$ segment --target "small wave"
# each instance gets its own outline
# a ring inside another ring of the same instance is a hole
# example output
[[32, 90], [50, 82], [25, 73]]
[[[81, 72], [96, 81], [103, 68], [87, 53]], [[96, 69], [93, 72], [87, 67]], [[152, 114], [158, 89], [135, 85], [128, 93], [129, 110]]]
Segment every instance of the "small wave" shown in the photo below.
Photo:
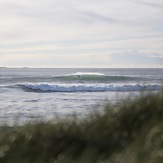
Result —
[[161, 86], [156, 84], [146, 85], [134, 84], [136, 85], [119, 85], [101, 84], [57, 84], [39, 83], [28, 83], [26, 84], [18, 84], [18, 86], [23, 87], [21, 88], [27, 89], [31, 91], [38, 92], [38, 91], [43, 92], [85, 92], [96, 92], [113, 91], [121, 91], [125, 92], [132, 91], [156, 91], [161, 89]]

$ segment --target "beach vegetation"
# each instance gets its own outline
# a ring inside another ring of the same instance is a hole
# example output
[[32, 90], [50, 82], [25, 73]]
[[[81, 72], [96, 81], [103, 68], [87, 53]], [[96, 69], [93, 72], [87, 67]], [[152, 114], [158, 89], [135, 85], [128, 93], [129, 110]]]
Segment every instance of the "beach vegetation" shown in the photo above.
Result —
[[0, 162], [3, 163], [76, 163], [163, 163], [163, 92], [153, 94], [143, 95], [135, 99], [128, 98], [118, 105], [107, 104], [102, 112], [96, 112], [87, 117], [83, 120], [76, 117], [72, 119], [62, 119], [52, 122], [39, 122], [31, 123], [21, 126], [16, 125], [11, 127], [5, 126], [0, 126]]

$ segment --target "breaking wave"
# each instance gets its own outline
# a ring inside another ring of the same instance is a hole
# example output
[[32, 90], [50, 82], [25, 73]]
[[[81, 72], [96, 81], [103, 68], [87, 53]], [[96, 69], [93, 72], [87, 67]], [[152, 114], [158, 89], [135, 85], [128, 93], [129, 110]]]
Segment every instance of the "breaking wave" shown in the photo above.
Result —
[[26, 83], [24, 84], [17, 84], [17, 86], [18, 86], [29, 91], [38, 92], [38, 91], [41, 92], [96, 92], [113, 91], [120, 91], [124, 92], [129, 91], [156, 91], [161, 89], [161, 86], [157, 84], [150, 84], [146, 85], [134, 84], [123, 85], [115, 84], [78, 84], [58, 84], [40, 83]]

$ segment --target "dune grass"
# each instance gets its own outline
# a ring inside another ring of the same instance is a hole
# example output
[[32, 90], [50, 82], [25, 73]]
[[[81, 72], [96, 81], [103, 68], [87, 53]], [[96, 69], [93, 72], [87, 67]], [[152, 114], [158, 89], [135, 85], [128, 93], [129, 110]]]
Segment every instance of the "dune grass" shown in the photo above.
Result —
[[0, 127], [0, 162], [3, 163], [76, 163], [163, 163], [163, 91], [154, 95], [148, 95], [132, 100], [127, 99], [123, 104], [115, 106], [108, 104], [103, 113], [93, 113], [89, 118], [82, 120], [75, 118], [72, 120], [60, 120], [56, 123], [44, 123], [39, 122], [22, 126], [6, 127]]

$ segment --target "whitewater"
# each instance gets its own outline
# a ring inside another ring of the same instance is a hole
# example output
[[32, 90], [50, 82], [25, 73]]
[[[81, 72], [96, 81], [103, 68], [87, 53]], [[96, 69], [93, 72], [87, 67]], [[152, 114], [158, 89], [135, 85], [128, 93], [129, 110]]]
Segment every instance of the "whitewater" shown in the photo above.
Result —
[[70, 117], [75, 114], [80, 117], [84, 117], [88, 115], [93, 111], [102, 109], [106, 102], [115, 103], [120, 102], [132, 93], [134, 97], [138, 96], [142, 92], [156, 92], [161, 90], [163, 78], [163, 69], [73, 69], [41, 68], [0, 68], [0, 123], [3, 124], [5, 123], [11, 125], [16, 122], [20, 125], [33, 120], [51, 120], [55, 117]]

